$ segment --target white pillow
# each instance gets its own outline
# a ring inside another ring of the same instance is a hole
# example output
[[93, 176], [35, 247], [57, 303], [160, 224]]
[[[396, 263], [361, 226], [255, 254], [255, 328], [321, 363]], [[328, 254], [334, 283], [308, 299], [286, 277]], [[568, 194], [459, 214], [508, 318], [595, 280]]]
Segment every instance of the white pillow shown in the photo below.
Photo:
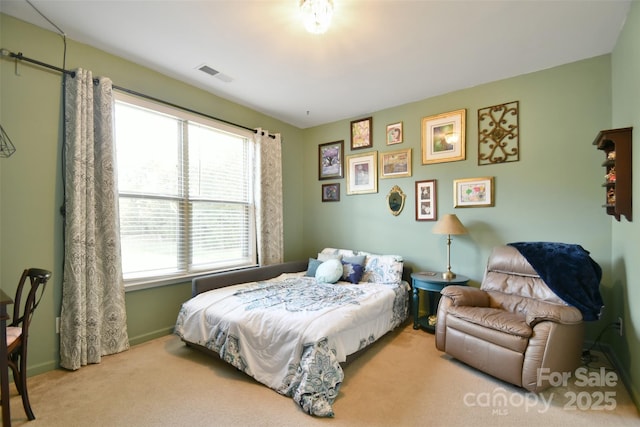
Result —
[[319, 252], [317, 258], [320, 261], [326, 261], [332, 259], [334, 259], [341, 260], [343, 256], [339, 254], [330, 254]]
[[323, 262], [317, 269], [315, 275], [317, 282], [322, 283], [335, 283], [342, 277], [343, 273], [343, 267], [341, 261], [337, 259], [331, 259]]

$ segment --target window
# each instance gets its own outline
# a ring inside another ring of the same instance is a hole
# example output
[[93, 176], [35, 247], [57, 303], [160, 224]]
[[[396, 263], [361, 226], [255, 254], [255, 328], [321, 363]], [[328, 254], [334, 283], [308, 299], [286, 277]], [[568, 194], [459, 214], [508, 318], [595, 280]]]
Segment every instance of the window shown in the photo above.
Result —
[[223, 124], [176, 109], [116, 92], [115, 122], [119, 196], [120, 229], [123, 275], [128, 288], [180, 278], [185, 278], [193, 274], [256, 265], [256, 245], [254, 212], [252, 135], [250, 131]]

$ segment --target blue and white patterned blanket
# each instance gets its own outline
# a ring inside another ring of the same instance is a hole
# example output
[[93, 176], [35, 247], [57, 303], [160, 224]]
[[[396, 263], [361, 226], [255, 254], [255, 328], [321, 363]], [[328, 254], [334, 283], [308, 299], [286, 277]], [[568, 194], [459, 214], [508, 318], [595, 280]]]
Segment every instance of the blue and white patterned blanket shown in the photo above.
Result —
[[345, 361], [346, 357], [373, 342], [402, 323], [407, 318], [409, 287], [405, 281], [398, 285], [363, 283], [354, 285], [341, 282], [334, 284], [319, 284], [315, 279], [295, 274], [286, 274], [270, 281], [236, 285], [200, 294], [183, 304], [176, 323], [175, 333], [185, 341], [204, 346], [218, 353], [222, 359], [280, 393], [293, 398], [307, 413], [321, 417], [333, 416], [332, 404], [337, 396], [344, 376], [340, 363]]

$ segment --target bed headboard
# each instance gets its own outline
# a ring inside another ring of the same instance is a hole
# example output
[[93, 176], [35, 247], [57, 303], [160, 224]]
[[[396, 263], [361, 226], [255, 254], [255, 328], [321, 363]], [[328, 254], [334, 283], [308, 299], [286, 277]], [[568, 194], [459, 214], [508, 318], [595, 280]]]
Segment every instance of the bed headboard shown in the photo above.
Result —
[[309, 261], [294, 261], [259, 267], [254, 267], [227, 272], [215, 273], [209, 275], [197, 277], [192, 280], [192, 297], [200, 293], [210, 290], [224, 287], [247, 282], [252, 282], [271, 279], [285, 273], [290, 273], [306, 271], [308, 262]]

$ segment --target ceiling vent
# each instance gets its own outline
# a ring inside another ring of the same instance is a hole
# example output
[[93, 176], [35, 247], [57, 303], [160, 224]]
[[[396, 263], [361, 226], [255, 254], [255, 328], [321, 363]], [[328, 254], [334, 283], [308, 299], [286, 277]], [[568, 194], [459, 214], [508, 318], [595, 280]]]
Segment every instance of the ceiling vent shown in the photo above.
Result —
[[202, 65], [198, 67], [197, 68], [197, 69], [214, 77], [224, 82], [228, 83], [233, 81], [233, 78], [227, 75], [222, 73], [215, 69], [205, 64]]

